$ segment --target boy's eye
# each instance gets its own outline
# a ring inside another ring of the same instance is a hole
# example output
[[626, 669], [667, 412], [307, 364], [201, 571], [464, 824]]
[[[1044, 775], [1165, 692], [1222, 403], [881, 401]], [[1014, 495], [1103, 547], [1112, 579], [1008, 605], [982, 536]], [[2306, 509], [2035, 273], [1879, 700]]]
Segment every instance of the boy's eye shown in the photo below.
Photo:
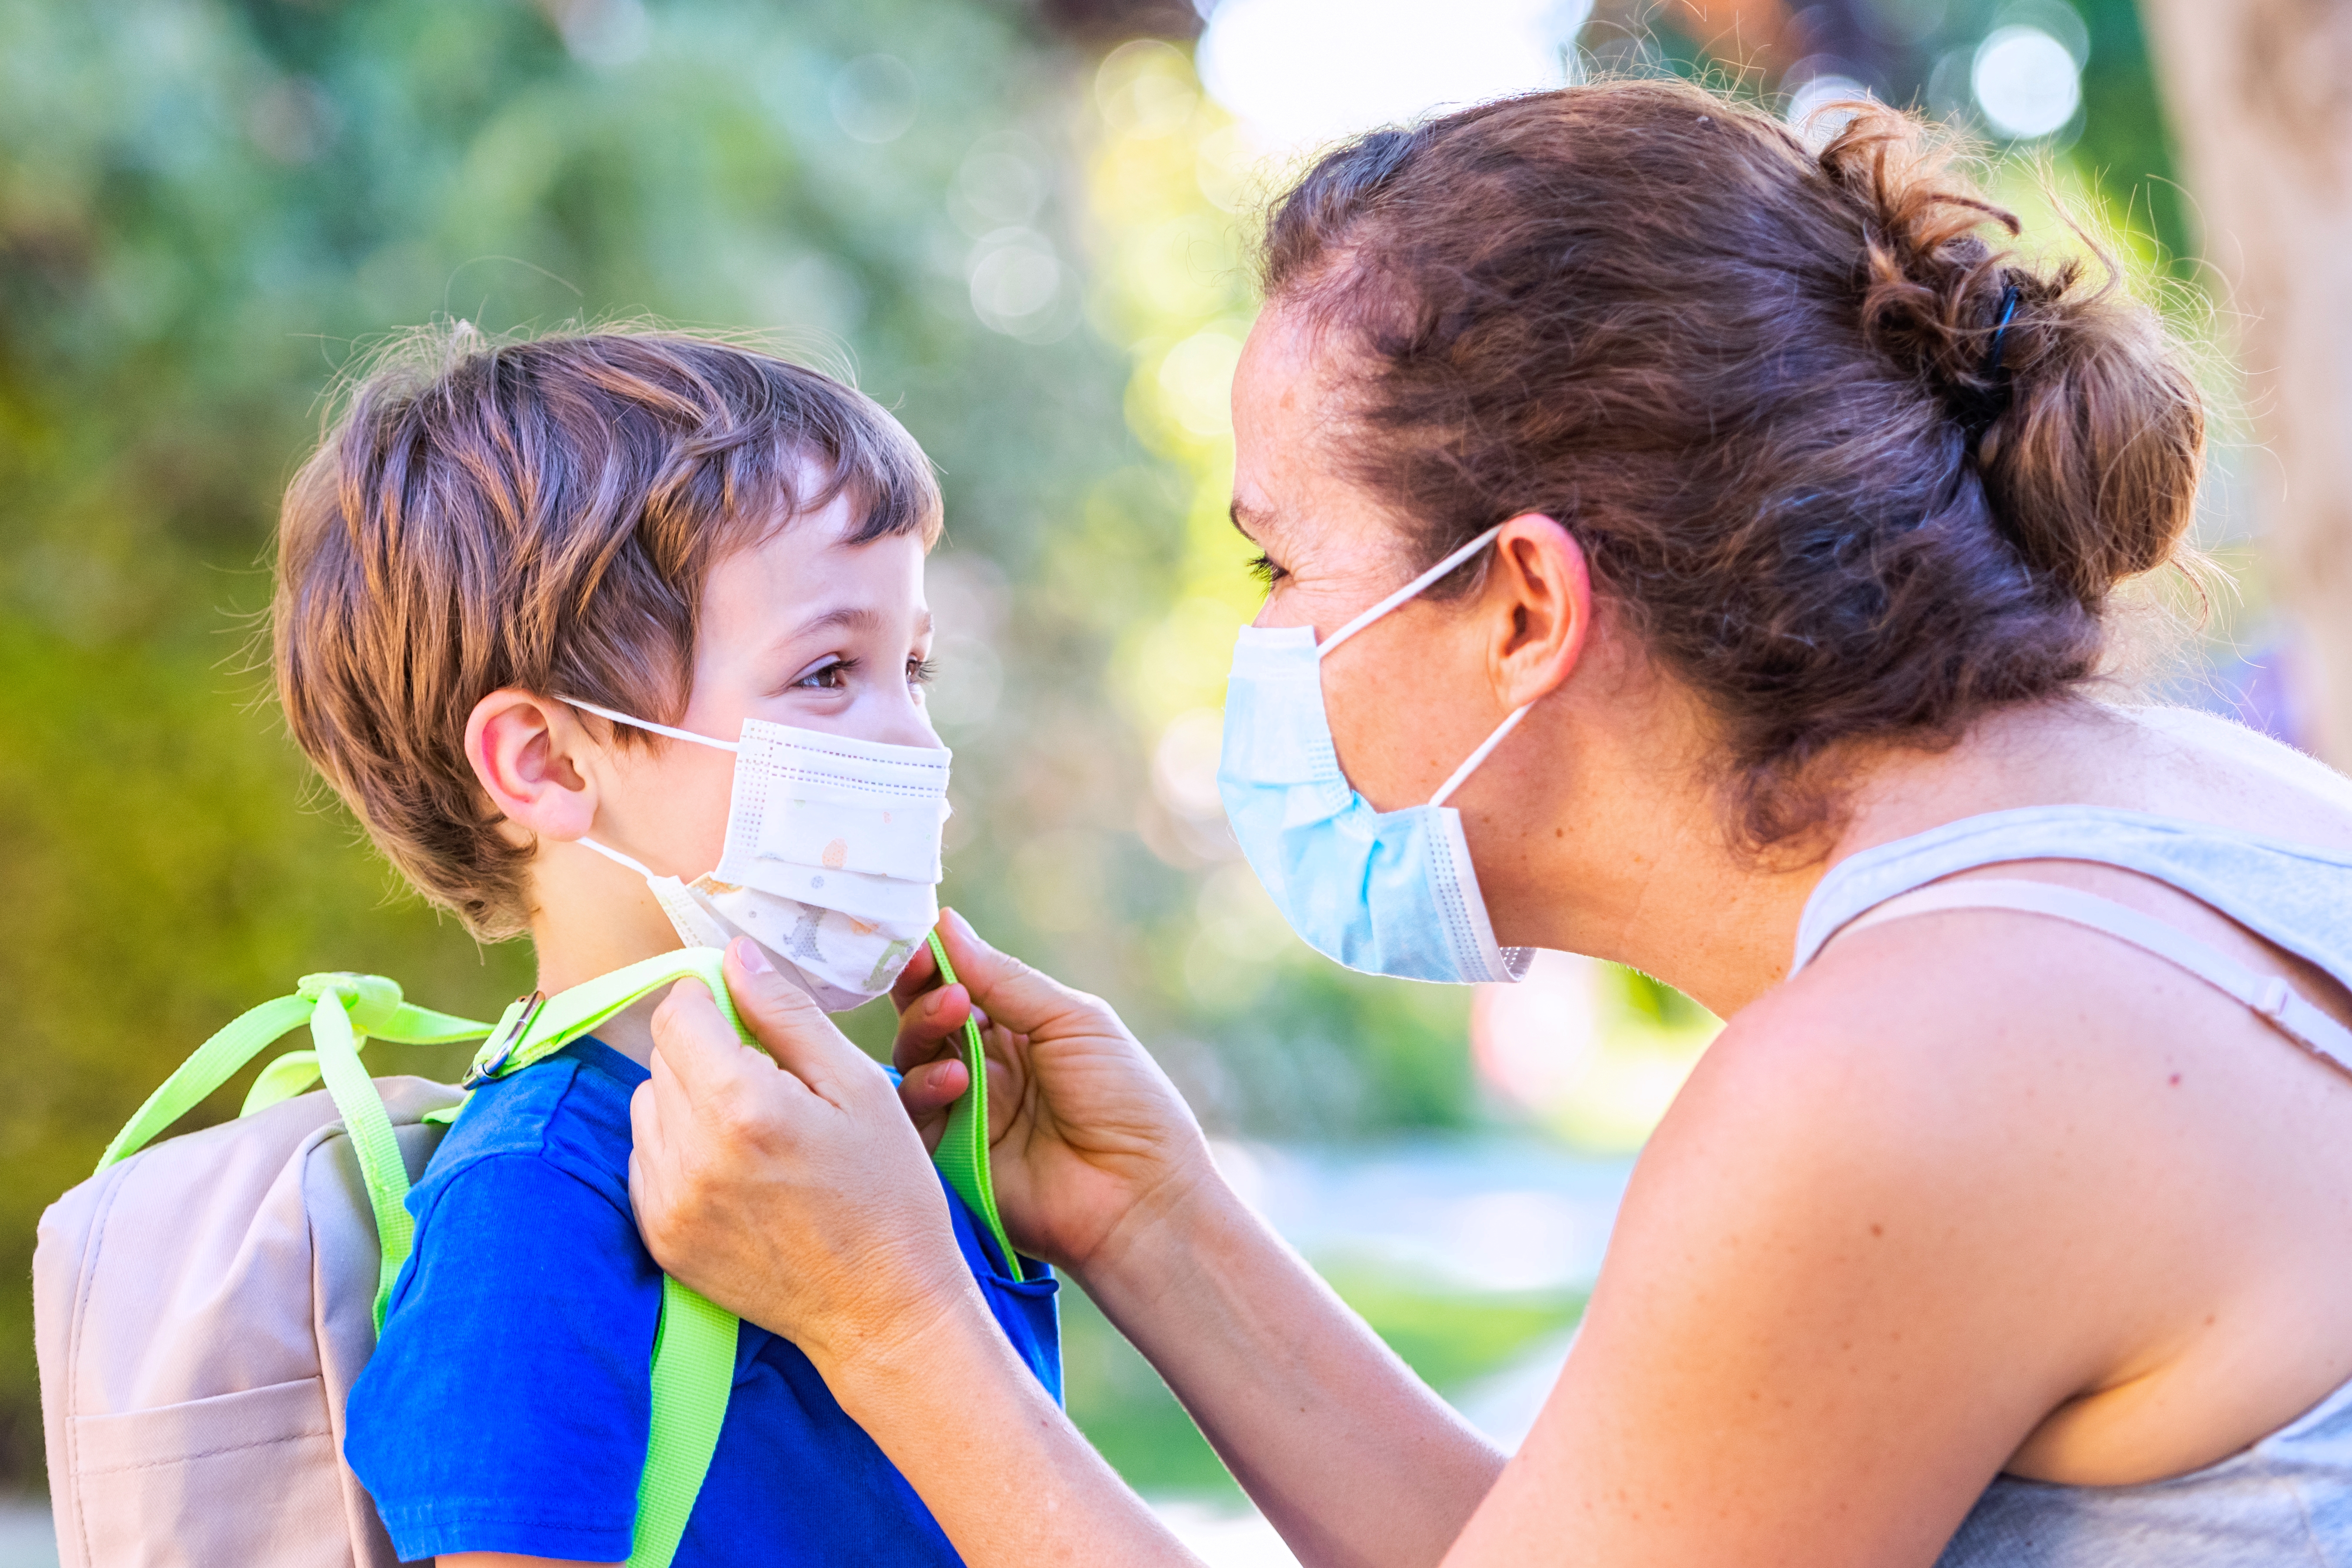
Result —
[[806, 673], [793, 683], [797, 688], [829, 690], [844, 690], [856, 661], [845, 658], [837, 658]]
[[1267, 554], [1260, 553], [1250, 562], [1247, 568], [1250, 574], [1269, 589], [1276, 583], [1288, 575], [1287, 572], [1277, 564]]
[[937, 671], [936, 661], [927, 658], [910, 657], [907, 666], [908, 679], [910, 685], [919, 686], [930, 683], [935, 678]]

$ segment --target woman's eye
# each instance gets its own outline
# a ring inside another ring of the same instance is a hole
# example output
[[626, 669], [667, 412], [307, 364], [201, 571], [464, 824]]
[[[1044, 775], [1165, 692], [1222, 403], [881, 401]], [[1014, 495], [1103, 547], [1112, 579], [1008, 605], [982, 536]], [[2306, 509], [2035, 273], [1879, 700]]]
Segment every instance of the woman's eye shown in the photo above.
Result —
[[837, 659], [805, 674], [793, 683], [800, 689], [836, 690], [845, 689], [849, 674], [854, 669], [856, 661], [848, 659]]
[[1247, 571], [1264, 585], [1269, 588], [1276, 583], [1288, 575], [1287, 572], [1277, 564], [1266, 554], [1261, 553], [1249, 562]]

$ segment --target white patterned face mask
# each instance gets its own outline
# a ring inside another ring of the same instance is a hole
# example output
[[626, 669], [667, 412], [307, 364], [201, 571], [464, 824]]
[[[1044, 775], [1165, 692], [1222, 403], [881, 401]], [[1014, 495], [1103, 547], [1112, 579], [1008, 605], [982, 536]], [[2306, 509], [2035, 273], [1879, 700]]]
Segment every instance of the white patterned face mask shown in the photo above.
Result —
[[936, 886], [941, 878], [940, 837], [946, 816], [950, 751], [881, 743], [751, 719], [732, 742], [645, 721], [573, 699], [563, 700], [617, 723], [737, 753], [728, 823], [719, 867], [689, 882], [658, 875], [625, 854], [583, 837], [580, 843], [642, 875], [687, 946], [723, 947], [737, 935], [749, 936], [828, 1012], [852, 1008], [887, 991], [938, 918]]

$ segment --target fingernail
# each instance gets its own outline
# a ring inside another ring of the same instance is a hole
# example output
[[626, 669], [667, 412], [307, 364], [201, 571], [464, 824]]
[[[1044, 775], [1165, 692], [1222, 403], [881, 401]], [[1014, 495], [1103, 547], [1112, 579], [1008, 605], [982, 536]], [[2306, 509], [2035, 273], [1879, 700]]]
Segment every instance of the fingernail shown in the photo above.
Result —
[[758, 944], [748, 936], [736, 939], [734, 945], [738, 961], [748, 973], [761, 975], [772, 973], [774, 969]]

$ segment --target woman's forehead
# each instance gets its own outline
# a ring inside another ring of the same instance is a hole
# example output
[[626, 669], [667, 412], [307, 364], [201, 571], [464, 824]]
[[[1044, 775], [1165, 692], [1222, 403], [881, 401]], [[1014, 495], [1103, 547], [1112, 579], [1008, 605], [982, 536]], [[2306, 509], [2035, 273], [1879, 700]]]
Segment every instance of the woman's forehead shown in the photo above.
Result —
[[1270, 308], [1254, 327], [1237, 365], [1233, 392], [1235, 467], [1232, 515], [1237, 527], [1263, 545], [1270, 534], [1287, 534], [1304, 515], [1323, 510], [1323, 492], [1332, 486], [1339, 436], [1326, 416], [1327, 379], [1314, 351], [1311, 336], [1285, 312]]

